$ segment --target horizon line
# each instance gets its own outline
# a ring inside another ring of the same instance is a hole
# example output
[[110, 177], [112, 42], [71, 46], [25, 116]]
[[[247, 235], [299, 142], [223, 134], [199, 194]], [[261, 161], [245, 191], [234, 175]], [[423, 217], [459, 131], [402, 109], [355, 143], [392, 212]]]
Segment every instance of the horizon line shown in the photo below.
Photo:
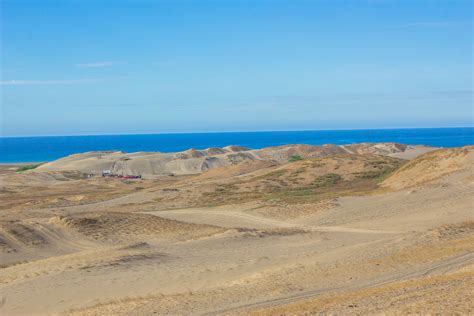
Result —
[[5, 138], [24, 138], [57, 137], [82, 137], [105, 136], [118, 136], [151, 135], [168, 135], [191, 134], [208, 134], [241, 133], [257, 133], [280, 132], [306, 132], [329, 131], [355, 131], [378, 130], [402, 130], [425, 129], [433, 129], [474, 128], [474, 125], [470, 126], [445, 126], [441, 127], [437, 126], [429, 127], [399, 127], [377, 128], [351, 128], [329, 129], [299, 129], [277, 130], [247, 130], [215, 131], [187, 132], [162, 132], [140, 133], [132, 133], [92, 134], [47, 135], [22, 135], [0, 136], [0, 139]]

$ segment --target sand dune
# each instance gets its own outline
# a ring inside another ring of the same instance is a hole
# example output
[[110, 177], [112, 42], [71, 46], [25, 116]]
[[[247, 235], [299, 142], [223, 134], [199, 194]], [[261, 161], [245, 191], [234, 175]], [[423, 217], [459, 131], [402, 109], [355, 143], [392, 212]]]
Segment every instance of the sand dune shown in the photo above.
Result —
[[99, 213], [83, 213], [66, 216], [60, 216], [51, 218], [50, 222], [62, 226], [66, 229], [72, 229], [90, 238], [98, 240], [103, 240], [119, 242], [124, 241], [140, 241], [144, 238], [169, 239], [175, 238], [182, 240], [201, 237], [223, 232], [224, 229], [207, 225], [190, 225], [185, 223], [146, 214], [111, 212], [101, 212]]
[[104, 170], [109, 170], [117, 174], [152, 176], [157, 175], [187, 175], [198, 174], [214, 168], [224, 167], [257, 160], [270, 161], [280, 163], [286, 163], [292, 157], [310, 158], [331, 156], [338, 154], [375, 154], [389, 156], [395, 156], [399, 158], [412, 158], [419, 154], [435, 149], [430, 147], [420, 146], [410, 146], [392, 143], [374, 144], [362, 144], [341, 146], [331, 145], [318, 146], [300, 145], [293, 145], [267, 148], [260, 150], [251, 150], [245, 147], [231, 146], [223, 148], [211, 148], [203, 150], [191, 149], [183, 152], [173, 153], [154, 153], [94, 152], [72, 155], [40, 166], [36, 171], [75, 171], [99, 174]]
[[470, 147], [451, 149], [442, 149], [425, 155], [411, 162], [406, 165], [385, 181], [383, 185], [399, 189], [405, 188], [428, 182], [437, 179], [444, 175], [460, 170], [471, 168], [474, 164], [474, 147], [470, 146]]
[[[346, 146], [317, 146], [295, 145], [253, 150], [237, 146], [171, 153], [89, 153], [74, 155], [42, 166], [35, 170], [20, 173], [0, 168], [0, 314], [140, 315], [161, 314], [199, 315], [244, 314], [264, 315], [325, 313], [330, 314], [473, 313], [474, 246], [474, 180], [473, 147], [434, 150], [397, 144], [357, 144]], [[87, 178], [82, 175], [91, 168], [113, 168], [117, 172], [148, 172], [152, 177], [134, 181], [116, 178]]]

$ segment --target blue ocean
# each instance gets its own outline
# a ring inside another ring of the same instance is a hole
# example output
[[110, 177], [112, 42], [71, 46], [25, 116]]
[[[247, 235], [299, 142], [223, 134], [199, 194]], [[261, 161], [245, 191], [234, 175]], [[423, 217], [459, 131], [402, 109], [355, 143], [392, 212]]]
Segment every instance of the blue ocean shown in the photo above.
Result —
[[119, 150], [128, 152], [143, 151], [151, 151], [172, 152], [185, 150], [190, 148], [203, 149], [211, 147], [223, 147], [229, 145], [239, 145], [257, 149], [265, 147], [289, 144], [309, 144], [313, 145], [332, 144], [348, 144], [366, 142], [395, 142], [407, 144], [417, 144], [444, 147], [457, 147], [474, 144], [474, 128], [442, 128], [406, 129], [352, 130], [298, 131], [258, 132], [193, 133], [167, 134], [118, 135], [78, 136], [21, 137], [0, 137], [0, 163], [32, 162], [48, 162], [71, 154], [92, 151]]

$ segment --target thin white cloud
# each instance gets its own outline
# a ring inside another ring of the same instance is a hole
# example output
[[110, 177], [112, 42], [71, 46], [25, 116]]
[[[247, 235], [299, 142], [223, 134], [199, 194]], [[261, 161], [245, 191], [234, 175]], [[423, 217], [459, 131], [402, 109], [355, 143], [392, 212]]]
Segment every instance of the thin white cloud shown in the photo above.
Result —
[[0, 81], [0, 85], [5, 86], [11, 86], [32, 85], [46, 85], [69, 84], [73, 84], [90, 83], [94, 83], [102, 81], [101, 79], [73, 79], [69, 80], [4, 80]]
[[406, 28], [414, 28], [418, 27], [423, 28], [438, 28], [449, 27], [467, 25], [471, 25], [473, 21], [427, 21], [423, 22], [416, 22], [408, 23], [401, 25], [401, 27]]
[[75, 64], [76, 67], [83, 68], [93, 68], [110, 67], [119, 65], [123, 64], [123, 62], [115, 61], [103, 61], [99, 62], [83, 63]]

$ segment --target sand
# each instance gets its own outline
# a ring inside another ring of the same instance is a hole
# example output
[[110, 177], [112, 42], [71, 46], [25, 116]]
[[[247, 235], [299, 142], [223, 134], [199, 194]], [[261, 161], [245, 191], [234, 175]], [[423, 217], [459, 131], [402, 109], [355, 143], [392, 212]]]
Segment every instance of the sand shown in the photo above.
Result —
[[[144, 158], [150, 156], [149, 168], [160, 171], [142, 180], [84, 177], [76, 162], [91, 159], [96, 153], [81, 154], [48, 164], [35, 170], [19, 173], [10, 167], [0, 169], [0, 315], [37, 315], [58, 314], [81, 315], [143, 315], [156, 314], [211, 315], [340, 314], [473, 313], [474, 259], [474, 147], [435, 150], [395, 144], [362, 144], [348, 146], [285, 146], [254, 151], [239, 147], [169, 154], [184, 160], [200, 159], [231, 154], [244, 153], [244, 158], [193, 173], [177, 164], [171, 169], [153, 168], [157, 153], [143, 154], [108, 153], [106, 160], [127, 155]], [[300, 155], [304, 160], [289, 162], [290, 156]], [[174, 177], [161, 171], [174, 172]]]
[[116, 174], [125, 175], [140, 175], [150, 178], [159, 175], [191, 175], [203, 173], [211, 169], [231, 166], [245, 162], [262, 161], [270, 161], [274, 163], [286, 163], [291, 157], [296, 156], [304, 158], [324, 157], [339, 154], [376, 154], [404, 159], [411, 159], [422, 153], [431, 151], [437, 148], [422, 146], [412, 146], [390, 143], [383, 143], [377, 144], [366, 143], [362, 144], [340, 146], [332, 145], [317, 146], [303, 145], [291, 145], [267, 148], [260, 150], [252, 150], [248, 148], [236, 146], [230, 146], [223, 148], [210, 148], [203, 150], [191, 149], [183, 152], [173, 153], [145, 152], [128, 153], [122, 152], [91, 152], [72, 155], [40, 166], [37, 170], [46, 171], [76, 171], [100, 175], [104, 169]]

